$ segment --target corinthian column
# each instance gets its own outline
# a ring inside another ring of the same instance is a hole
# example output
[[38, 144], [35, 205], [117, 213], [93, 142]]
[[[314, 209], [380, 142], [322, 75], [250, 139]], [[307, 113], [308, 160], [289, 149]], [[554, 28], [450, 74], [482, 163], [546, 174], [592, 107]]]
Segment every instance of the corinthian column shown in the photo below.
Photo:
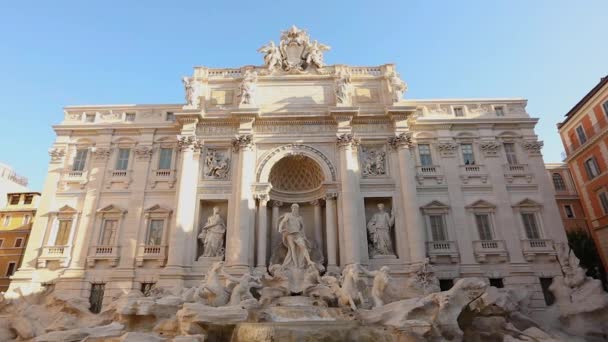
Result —
[[265, 268], [266, 264], [268, 234], [267, 208], [267, 204], [269, 200], [269, 196], [266, 194], [257, 195], [258, 199], [258, 219], [257, 242], [257, 261], [256, 266], [260, 268]]
[[399, 171], [401, 191], [401, 195], [403, 206], [402, 211], [405, 216], [405, 222], [410, 253], [411, 262], [420, 262], [424, 260], [426, 256], [424, 224], [419, 210], [416, 195], [415, 165], [412, 159], [410, 148], [411, 146], [411, 136], [405, 132], [389, 140], [389, 144], [397, 150], [399, 165]]
[[326, 207], [326, 236], [327, 256], [327, 260], [328, 270], [337, 270], [337, 246], [338, 244], [337, 239], [336, 216], [336, 194], [328, 194], [325, 199], [326, 203], [325, 207]]
[[342, 246], [344, 254], [344, 260], [341, 260], [341, 264], [346, 265], [356, 263], [367, 263], [367, 250], [363, 240], [365, 231], [363, 222], [360, 215], [364, 209], [360, 204], [362, 203], [362, 196], [359, 189], [357, 151], [358, 141], [352, 134], [346, 133], [338, 136], [337, 142], [339, 150], [341, 183], [341, 189], [340, 200], [342, 209], [341, 226], [344, 246]]
[[255, 155], [252, 135], [246, 134], [239, 136], [233, 140], [233, 150], [239, 154], [237, 171], [238, 177], [234, 185], [234, 199], [236, 202], [233, 207], [235, 211], [235, 222], [233, 226], [228, 228], [226, 236], [226, 261], [227, 265], [237, 271], [246, 271], [249, 267], [253, 265], [253, 247], [254, 241], [253, 237], [255, 218], [255, 202], [251, 187], [255, 177]]
[[319, 200], [315, 200], [309, 203], [313, 206], [314, 212], [313, 220], [314, 226], [314, 234], [315, 244], [318, 249], [322, 254], [323, 243], [322, 230], [322, 222], [321, 201]]
[[199, 159], [202, 146], [196, 135], [178, 135], [178, 145], [181, 152], [181, 163], [179, 167], [179, 173], [176, 199], [175, 223], [172, 228], [169, 245], [167, 268], [183, 267], [189, 265], [194, 259], [193, 251], [194, 245], [191, 240], [191, 237], [196, 235], [195, 230], [194, 223], [196, 207], [196, 195], [199, 170]]

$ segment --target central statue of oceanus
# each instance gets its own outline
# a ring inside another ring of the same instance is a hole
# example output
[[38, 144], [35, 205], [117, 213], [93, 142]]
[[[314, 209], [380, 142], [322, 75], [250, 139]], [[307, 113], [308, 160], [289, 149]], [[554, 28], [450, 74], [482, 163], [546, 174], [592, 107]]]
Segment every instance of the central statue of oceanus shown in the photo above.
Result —
[[279, 219], [278, 230], [282, 235], [282, 243], [287, 249], [287, 253], [282, 264], [285, 267], [305, 268], [314, 264], [310, 257], [309, 250], [311, 246], [304, 233], [304, 225], [302, 217], [299, 214], [299, 204], [292, 204], [291, 208], [291, 212], [285, 214]]

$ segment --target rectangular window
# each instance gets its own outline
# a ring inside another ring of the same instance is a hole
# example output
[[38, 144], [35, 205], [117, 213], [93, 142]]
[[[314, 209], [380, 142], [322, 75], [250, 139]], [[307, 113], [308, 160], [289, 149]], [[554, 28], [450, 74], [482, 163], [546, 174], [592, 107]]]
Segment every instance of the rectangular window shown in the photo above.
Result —
[[492, 286], [498, 288], [504, 288], [504, 283], [502, 278], [489, 278], [490, 286]]
[[130, 149], [126, 148], [119, 148], [118, 151], [118, 155], [116, 161], [116, 165], [115, 169], [118, 170], [127, 170], [128, 168], [129, 159], [130, 153]]
[[608, 101], [606, 101], [602, 104], [605, 115], [608, 116]]
[[23, 247], [22, 246], [23, 242], [23, 238], [19, 238], [15, 239], [14, 247], [17, 248]]
[[582, 125], [578, 125], [580, 126], [576, 127], [576, 133], [577, 133], [580, 144], [584, 144], [587, 140], [587, 138], [584, 129]]
[[135, 113], [126, 113], [125, 116], [125, 121], [128, 122], [133, 122], [135, 121], [136, 115]]
[[555, 189], [558, 191], [564, 191], [566, 190], [566, 186], [563, 177], [558, 173], [554, 173], [552, 174], [552, 178], [554, 185]]
[[461, 107], [454, 107], [453, 109], [455, 118], [456, 117], [464, 117], [464, 109]]
[[69, 237], [72, 224], [72, 220], [60, 220], [55, 241], [55, 246], [64, 246], [68, 244]]
[[29, 215], [24, 215], [23, 219], [23, 223], [24, 225], [29, 224], [31, 220], [31, 216]]
[[515, 144], [513, 143], [504, 143], [504, 148], [506, 157], [508, 164], [513, 165], [519, 164], [518, 163], [515, 148]]
[[167, 112], [166, 115], [166, 121], [169, 121], [174, 122], [175, 120], [175, 116], [173, 112]]
[[101, 283], [103, 284], [92, 284], [91, 289], [89, 300], [90, 305], [89, 310], [93, 313], [98, 313], [100, 312], [102, 307], [105, 288], [105, 284]]
[[4, 240], [5, 239], [0, 239], [0, 249], [2, 247]]
[[421, 166], [429, 166], [433, 164], [432, 159], [430, 147], [430, 145], [426, 144], [420, 144], [419, 143], [418, 148]]
[[553, 278], [539, 278], [542, 290], [546, 305], [550, 306], [551, 305], [555, 302], [555, 298], [553, 294], [549, 289], [553, 281]]
[[540, 234], [537, 223], [536, 219], [536, 215], [533, 213], [522, 213], [521, 215], [524, 226], [527, 239], [540, 239]]
[[109, 246], [114, 245], [117, 231], [118, 221], [114, 219], [107, 219], [103, 221], [102, 233], [100, 243], [100, 245], [105, 246]]
[[571, 205], [564, 205], [564, 211], [567, 218], [575, 218], [573, 209]]
[[433, 241], [447, 241], [447, 235], [445, 230], [444, 219], [443, 215], [430, 215], [429, 218], [430, 225], [432, 238]]
[[10, 205], [15, 205], [19, 204], [20, 196], [21, 195], [11, 195], [10, 198]]
[[163, 232], [164, 220], [158, 219], [152, 219], [149, 223], [148, 234], [147, 245], [155, 245], [157, 246], [162, 244], [162, 238]]
[[159, 162], [158, 169], [161, 170], [167, 170], [171, 169], [172, 154], [173, 150], [172, 148], [161, 148], [160, 151]]
[[496, 116], [504, 116], [504, 107], [501, 106], [498, 106], [494, 107], [494, 108]]
[[83, 171], [85, 167], [86, 160], [88, 151], [87, 149], [78, 149], [75, 156], [72, 170], [75, 171]]
[[95, 114], [86, 114], [85, 118], [85, 122], [89, 123], [93, 123], [95, 120]]
[[6, 215], [4, 218], [4, 220], [3, 225], [5, 226], [9, 226], [11, 220], [11, 216], [10, 215]]
[[475, 161], [472, 144], [461, 144], [461, 148], [463, 160], [464, 165], [474, 165]]
[[439, 279], [439, 286], [441, 291], [446, 291], [450, 290], [453, 286], [454, 284], [453, 279]]
[[145, 297], [149, 297], [151, 293], [151, 290], [154, 288], [155, 284], [154, 282], [143, 282], [142, 284], [141, 282], [141, 287], [140, 289], [142, 293]]
[[490, 219], [488, 214], [475, 214], [476, 225], [478, 230], [479, 238], [481, 240], [493, 240], [493, 236], [490, 224]]
[[608, 193], [606, 192], [601, 192], [599, 195], [600, 202], [604, 213], [606, 215], [608, 215]]
[[31, 204], [33, 200], [34, 195], [25, 195], [24, 200], [24, 204]]
[[9, 277], [13, 275], [15, 271], [16, 267], [16, 263], [14, 262], [9, 262], [7, 268], [6, 273], [6, 277]]
[[585, 167], [588, 178], [590, 180], [598, 176], [600, 173], [599, 167], [594, 157], [591, 157], [585, 161]]

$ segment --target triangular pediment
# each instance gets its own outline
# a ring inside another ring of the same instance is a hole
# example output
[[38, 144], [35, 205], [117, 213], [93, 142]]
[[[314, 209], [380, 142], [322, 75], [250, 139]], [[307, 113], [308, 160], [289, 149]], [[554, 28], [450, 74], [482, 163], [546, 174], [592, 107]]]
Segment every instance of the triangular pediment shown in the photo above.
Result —
[[421, 207], [421, 209], [448, 209], [449, 207], [448, 205], [441, 202], [437, 200], [434, 200]]
[[124, 210], [114, 205], [109, 205], [107, 206], [97, 210], [97, 213], [115, 213], [119, 214], [126, 213], [126, 210]]
[[496, 206], [493, 204], [484, 200], [479, 200], [467, 206], [466, 208], [471, 209], [494, 209]]
[[157, 204], [150, 207], [145, 210], [146, 213], [153, 213], [168, 214], [172, 213], [172, 210], [168, 208], [162, 206], [158, 204]]
[[514, 205], [514, 207], [526, 207], [530, 208], [536, 207], [540, 207], [543, 205], [531, 199], [527, 198], [523, 200]]
[[68, 205], [64, 205], [55, 212], [60, 213], [76, 213], [77, 211], [76, 209]]

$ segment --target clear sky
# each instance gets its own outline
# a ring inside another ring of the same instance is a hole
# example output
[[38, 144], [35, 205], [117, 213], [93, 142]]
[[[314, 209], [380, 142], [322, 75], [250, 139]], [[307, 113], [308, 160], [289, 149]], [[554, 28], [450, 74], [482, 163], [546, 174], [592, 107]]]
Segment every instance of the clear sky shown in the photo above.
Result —
[[278, 40], [280, 31], [294, 24], [308, 30], [312, 37], [332, 47], [325, 55], [327, 64], [378, 65], [393, 62], [410, 86], [406, 98], [523, 97], [529, 99], [528, 112], [541, 119], [536, 131], [545, 144], [543, 154], [547, 162], [560, 161], [563, 148], [555, 126], [567, 111], [608, 72], [608, 1], [564, 1], [560, 0], [474, 1], [221, 1], [12, 1], [4, 0], [0, 5], [0, 128], [0, 161], [13, 166], [17, 172], [29, 178], [31, 189], [41, 190], [48, 164], [48, 149], [55, 138], [51, 126], [63, 120], [62, 107], [68, 105], [142, 103], [183, 103], [182, 76], [191, 74], [192, 66], [233, 67], [249, 64], [262, 64], [262, 57], [255, 50], [272, 39]]

